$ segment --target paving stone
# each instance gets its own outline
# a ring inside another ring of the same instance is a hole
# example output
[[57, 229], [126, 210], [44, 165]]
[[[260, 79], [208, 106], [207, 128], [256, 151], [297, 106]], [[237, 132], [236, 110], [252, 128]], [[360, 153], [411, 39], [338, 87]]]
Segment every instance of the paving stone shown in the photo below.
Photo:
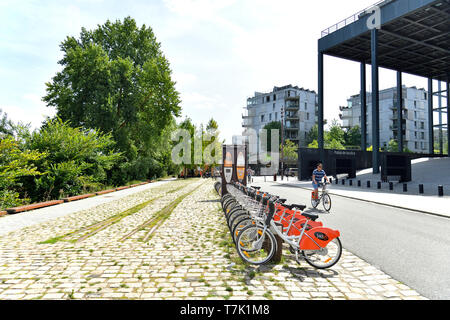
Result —
[[[396, 281], [381, 271], [343, 249], [341, 261], [330, 270], [316, 270], [305, 263], [298, 265], [287, 250], [286, 261], [282, 265], [262, 266], [251, 280], [248, 276], [249, 269], [242, 273], [239, 266], [227, 267], [239, 260], [236, 251], [220, 244], [231, 240], [212, 180], [195, 179], [175, 181], [89, 209], [14, 231], [0, 237], [0, 299], [143, 299], [254, 300], [357, 299], [426, 299], [407, 286]], [[151, 220], [155, 214], [179, 197], [192, 191], [176, 208], [164, 223], [157, 228], [148, 242], [141, 241], [148, 233], [149, 229], [138, 231], [129, 237], [125, 237], [142, 224]], [[118, 218], [118, 214], [151, 199], [155, 199], [150, 205], [130, 215]], [[88, 236], [83, 240], [74, 242], [60, 241], [53, 243], [40, 243], [70, 233], [69, 240], [79, 240], [81, 236]], [[114, 218], [119, 220], [98, 231], [90, 227]]]

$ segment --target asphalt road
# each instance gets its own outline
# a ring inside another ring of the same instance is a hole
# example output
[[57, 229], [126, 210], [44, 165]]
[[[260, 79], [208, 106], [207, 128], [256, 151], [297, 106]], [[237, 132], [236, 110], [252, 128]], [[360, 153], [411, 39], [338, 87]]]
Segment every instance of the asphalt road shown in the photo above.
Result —
[[251, 184], [261, 186], [263, 190], [287, 199], [289, 203], [305, 204], [309, 206], [304, 212], [313, 212], [321, 214], [320, 219], [326, 226], [340, 231], [343, 245], [349, 251], [375, 266], [395, 279], [407, 285], [426, 297], [432, 299], [450, 299], [450, 219], [433, 216], [416, 212], [379, 205], [332, 195], [332, 208], [330, 214], [325, 213], [320, 204], [317, 210], [311, 209], [310, 198], [312, 192], [290, 185], [283, 185], [270, 182], [258, 182]]

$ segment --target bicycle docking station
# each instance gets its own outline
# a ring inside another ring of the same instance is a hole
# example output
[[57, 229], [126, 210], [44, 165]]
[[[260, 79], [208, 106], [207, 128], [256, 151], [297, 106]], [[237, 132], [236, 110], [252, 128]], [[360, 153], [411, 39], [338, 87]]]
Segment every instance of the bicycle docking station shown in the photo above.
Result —
[[[222, 163], [221, 186], [221, 194], [222, 200], [229, 192], [227, 185], [232, 185], [235, 183], [239, 183], [247, 187], [248, 158], [248, 152], [247, 145], [223, 145], [223, 159]], [[277, 235], [274, 236], [277, 243], [277, 250], [274, 256], [271, 260], [273, 263], [277, 263], [281, 262], [282, 256], [282, 248], [283, 240]]]

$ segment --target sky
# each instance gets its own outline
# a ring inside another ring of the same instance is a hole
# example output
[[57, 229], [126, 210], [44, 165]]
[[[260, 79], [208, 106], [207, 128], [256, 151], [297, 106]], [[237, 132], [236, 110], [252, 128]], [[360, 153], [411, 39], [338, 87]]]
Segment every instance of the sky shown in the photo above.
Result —
[[[270, 92], [274, 86], [295, 85], [317, 91], [317, 42], [323, 30], [365, 8], [374, 4], [376, 0], [323, 0], [319, 1], [289, 0], [133, 0], [126, 1], [110, 0], [38, 0], [0, 0], [0, 107], [13, 120], [31, 124], [33, 128], [38, 128], [46, 116], [55, 116], [56, 110], [46, 106], [41, 99], [46, 93], [46, 84], [61, 69], [57, 62], [63, 57], [58, 45], [68, 36], [78, 37], [82, 27], [93, 29], [109, 20], [113, 21], [130, 16], [140, 25], [144, 24], [152, 28], [171, 66], [176, 87], [181, 96], [183, 113], [179, 121], [189, 116], [197, 125], [207, 123], [211, 116], [218, 122], [222, 137], [230, 144], [232, 136], [242, 134], [242, 116], [247, 98], [257, 92]], [[359, 93], [359, 64], [331, 57], [325, 56], [324, 108], [325, 118], [330, 121], [339, 117], [339, 106], [346, 105], [348, 97]], [[396, 73], [390, 70], [380, 69], [380, 89], [396, 86]], [[427, 79], [404, 74], [404, 85], [427, 88]], [[370, 69], [368, 65], [368, 90], [371, 90]]]

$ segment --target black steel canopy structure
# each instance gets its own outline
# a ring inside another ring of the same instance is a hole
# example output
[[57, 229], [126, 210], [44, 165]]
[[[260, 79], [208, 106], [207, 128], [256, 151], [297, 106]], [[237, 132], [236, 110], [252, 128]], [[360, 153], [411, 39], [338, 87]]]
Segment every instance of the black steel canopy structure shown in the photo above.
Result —
[[[361, 105], [362, 149], [366, 148], [366, 64], [372, 64], [372, 111], [373, 169], [374, 173], [379, 173], [379, 84], [378, 69], [381, 67], [397, 71], [397, 87], [398, 133], [404, 132], [404, 125], [402, 119], [402, 72], [428, 78], [429, 153], [434, 154], [433, 113], [433, 80], [446, 81], [446, 88], [442, 91], [447, 93], [447, 123], [450, 123], [449, 102], [448, 93], [450, 73], [450, 0], [387, 0], [382, 1], [327, 29], [322, 32], [322, 38], [318, 40], [319, 60], [319, 88], [318, 92], [319, 104], [319, 149], [323, 150], [324, 146], [323, 135], [323, 115], [324, 99], [323, 92], [324, 88], [323, 79], [324, 74], [323, 56], [328, 55], [361, 63]], [[379, 11], [380, 25], [374, 28], [370, 22], [374, 20], [375, 8]], [[399, 151], [403, 152], [403, 134], [397, 134], [399, 142]], [[450, 130], [447, 131], [450, 142]]]

